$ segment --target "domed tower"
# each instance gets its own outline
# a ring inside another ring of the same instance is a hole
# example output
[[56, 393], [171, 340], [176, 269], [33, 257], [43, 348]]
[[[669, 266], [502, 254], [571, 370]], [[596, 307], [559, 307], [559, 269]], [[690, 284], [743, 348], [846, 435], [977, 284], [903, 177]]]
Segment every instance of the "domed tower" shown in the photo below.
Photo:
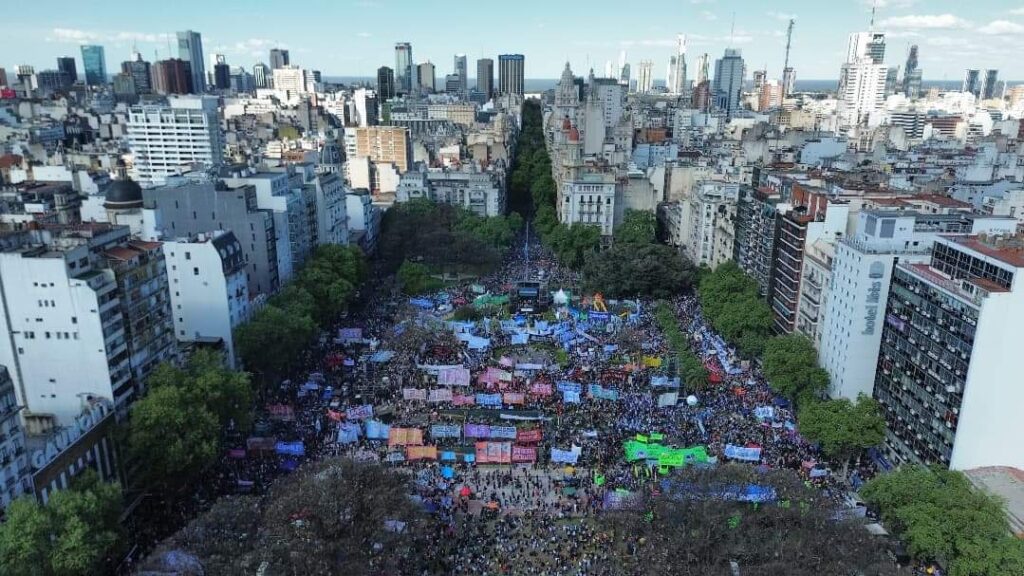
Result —
[[343, 157], [342, 151], [334, 139], [328, 138], [320, 150], [317, 167], [316, 169], [318, 173], [333, 173], [338, 174], [342, 173]]
[[141, 209], [143, 205], [142, 191], [141, 186], [127, 175], [127, 168], [123, 159], [119, 159], [114, 171], [114, 178], [106, 191], [103, 206], [108, 212]]
[[565, 152], [563, 156], [563, 172], [568, 180], [574, 180], [578, 179], [582, 163], [582, 144], [579, 130], [566, 119], [568, 126], [566, 133], [566, 137]]
[[567, 117], [574, 122], [577, 118], [576, 111], [579, 105], [579, 95], [577, 86], [575, 82], [575, 78], [567, 61], [563, 72], [556, 88], [555, 97], [555, 108], [554, 112], [556, 117]]

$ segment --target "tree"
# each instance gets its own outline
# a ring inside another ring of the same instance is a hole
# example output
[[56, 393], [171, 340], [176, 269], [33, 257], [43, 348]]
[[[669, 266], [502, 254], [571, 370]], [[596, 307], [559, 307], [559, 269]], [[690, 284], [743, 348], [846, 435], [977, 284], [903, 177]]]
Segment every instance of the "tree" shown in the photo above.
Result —
[[669, 298], [691, 288], [697, 270], [686, 260], [682, 258], [670, 247], [652, 243], [641, 243], [617, 242], [611, 249], [588, 254], [584, 271], [585, 285], [588, 290], [602, 293], [613, 298], [640, 297]]
[[701, 276], [699, 287], [699, 295], [703, 314], [714, 329], [735, 346], [742, 353], [750, 357], [760, 355], [771, 332], [772, 318], [771, 310], [759, 296], [757, 283], [743, 272], [735, 262], [726, 262], [717, 267], [714, 271], [704, 271]]
[[614, 240], [616, 244], [636, 244], [643, 245], [656, 243], [656, 219], [653, 212], [628, 209], [625, 213], [623, 220], [614, 233]]
[[238, 327], [235, 333], [235, 345], [246, 368], [270, 376], [284, 374], [297, 360], [317, 334], [317, 326], [314, 320], [306, 315], [289, 314], [286, 310], [268, 304], [248, 322]]
[[305, 466], [297, 473], [274, 485], [264, 498], [237, 498], [218, 504], [162, 544], [155, 555], [143, 562], [143, 566], [159, 566], [168, 552], [191, 554], [207, 567], [208, 573], [254, 573], [265, 561], [268, 574], [342, 574], [358, 576], [374, 574], [421, 573], [416, 569], [427, 550], [418, 548], [414, 534], [428, 532], [424, 528], [431, 522], [410, 499], [408, 481], [405, 476], [375, 464], [360, 463], [345, 459], [335, 459]]
[[412, 296], [436, 292], [443, 287], [443, 282], [440, 280], [431, 276], [427, 267], [423, 264], [406, 261], [401, 266], [398, 271], [397, 276], [401, 284], [403, 292], [408, 295]]
[[297, 277], [296, 284], [312, 296], [314, 305], [314, 317], [320, 326], [328, 326], [348, 307], [366, 273], [366, 265], [361, 251], [355, 246], [326, 245], [319, 247]]
[[808, 338], [795, 334], [773, 338], [765, 345], [763, 361], [763, 371], [770, 385], [775, 392], [795, 402], [802, 403], [818, 399], [827, 390], [829, 382], [828, 373], [817, 365], [817, 354]]
[[182, 387], [174, 386], [161, 386], [150, 391], [147, 395], [132, 406], [128, 438], [129, 455], [132, 460], [139, 462], [139, 474], [146, 484], [171, 490], [187, 485], [200, 476], [201, 472], [215, 461], [218, 451], [220, 428], [217, 416]]
[[887, 525], [907, 543], [908, 551], [920, 560], [939, 560], [948, 567], [952, 576], [979, 576], [995, 574], [1020, 574], [1024, 563], [1024, 542], [1010, 536], [1008, 522], [1001, 502], [995, 497], [974, 488], [961, 472], [910, 465], [887, 474], [877, 476], [864, 485], [860, 492], [867, 502], [878, 506]]
[[0, 525], [0, 573], [11, 576], [83, 576], [104, 572], [104, 560], [114, 552], [122, 537], [119, 521], [121, 510], [121, 493], [118, 485], [101, 482], [93, 470], [86, 470], [74, 480], [68, 489], [54, 492], [46, 506], [42, 506], [32, 497], [26, 496], [13, 501], [6, 510], [6, 521]]
[[[625, 574], [704, 575], [730, 573], [730, 561], [738, 564], [742, 574], [785, 574], [789, 576], [816, 576], [822, 574], [857, 574], [870, 575], [895, 574], [895, 570], [876, 541], [858, 523], [833, 520], [834, 507], [820, 492], [805, 487], [793, 471], [781, 470], [760, 473], [749, 467], [731, 464], [708, 469], [686, 468], [675, 473], [660, 494], [653, 496], [646, 492], [639, 496], [638, 509], [611, 513], [608, 521], [615, 531], [611, 541], [623, 543], [622, 551], [613, 557], [618, 569], [610, 572]], [[767, 501], [756, 504], [739, 500], [739, 496], [752, 486], [769, 495]]]
[[217, 417], [220, 428], [232, 426], [243, 433], [250, 429], [252, 416], [253, 392], [249, 374], [228, 369], [219, 353], [207, 349], [194, 352], [186, 367], [186, 378], [181, 385], [194, 401], [207, 407]]
[[843, 479], [847, 474], [849, 461], [861, 451], [879, 445], [884, 440], [885, 423], [879, 404], [871, 398], [861, 395], [855, 403], [845, 399], [837, 399], [820, 402], [811, 402], [803, 406], [799, 416], [799, 429], [802, 435], [812, 441], [819, 443], [826, 456], [843, 462]]

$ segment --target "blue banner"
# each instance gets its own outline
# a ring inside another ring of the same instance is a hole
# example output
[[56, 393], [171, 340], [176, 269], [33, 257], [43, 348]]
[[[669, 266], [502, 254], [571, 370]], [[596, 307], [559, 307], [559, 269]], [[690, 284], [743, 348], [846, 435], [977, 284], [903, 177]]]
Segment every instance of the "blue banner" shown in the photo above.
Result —
[[517, 431], [516, 427], [512, 426], [490, 426], [490, 438], [516, 439]]
[[562, 450], [555, 448], [551, 448], [551, 461], [563, 463], [576, 464], [580, 453], [570, 450]]
[[389, 436], [390, 426], [374, 420], [368, 420], [366, 423], [366, 436], [368, 439], [387, 440]]
[[567, 381], [561, 381], [556, 384], [557, 390], [564, 392], [568, 391], [578, 393], [582, 393], [582, 385], [578, 383]]
[[727, 444], [724, 449], [724, 453], [727, 458], [746, 461], [760, 461], [762, 449], [760, 447], [756, 448], [751, 448], [738, 446]]
[[573, 403], [577, 404], [581, 403], [581, 397], [580, 392], [567, 391], [563, 391], [563, 403]]
[[482, 406], [502, 406], [502, 394], [485, 394], [479, 393], [475, 395], [476, 404]]
[[461, 430], [459, 425], [452, 425], [436, 424], [431, 426], [431, 438], [459, 438], [461, 435]]

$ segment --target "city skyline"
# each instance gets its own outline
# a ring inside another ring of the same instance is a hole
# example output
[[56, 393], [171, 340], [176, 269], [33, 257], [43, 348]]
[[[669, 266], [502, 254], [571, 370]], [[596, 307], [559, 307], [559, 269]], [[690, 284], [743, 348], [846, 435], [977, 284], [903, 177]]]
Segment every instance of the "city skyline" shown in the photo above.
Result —
[[[750, 70], [767, 68], [770, 79], [782, 76], [786, 27], [790, 18], [796, 18], [791, 61], [799, 79], [836, 79], [849, 33], [869, 29], [872, 0], [837, 0], [824, 15], [808, 0], [779, 1], [769, 7], [736, 0], [657, 0], [644, 8], [657, 18], [644, 18], [630, 7], [598, 1], [590, 14], [582, 16], [570, 7], [530, 1], [517, 7], [527, 14], [512, 26], [463, 26], [457, 34], [425, 34], [423, 24], [437, 19], [439, 26], [453, 26], [429, 5], [395, 0], [359, 0], [338, 6], [315, 2], [305, 6], [319, 14], [315, 21], [356, 22], [339, 35], [325, 28], [321, 35], [310, 29], [306, 18], [286, 18], [274, 4], [258, 2], [249, 8], [248, 27], [226, 26], [237, 21], [237, 12], [224, 7], [185, 0], [172, 6], [136, 6], [118, 0], [100, 15], [83, 5], [62, 0], [54, 4], [24, 7], [0, 40], [1, 66], [9, 69], [20, 63], [43, 69], [52, 66], [60, 56], [79, 56], [79, 44], [103, 44], [108, 62], [129, 60], [134, 47], [149, 61], [178, 55], [176, 31], [193, 30], [202, 34], [204, 52], [225, 54], [230, 65], [250, 68], [258, 62], [268, 63], [271, 47], [289, 48], [293, 62], [305, 68], [322, 70], [325, 76], [373, 76], [379, 66], [392, 64], [395, 42], [412, 42], [416, 62], [450, 63], [453, 54], [465, 53], [470, 62], [508, 52], [526, 55], [526, 78], [557, 78], [567, 59], [579, 75], [592, 67], [600, 76], [607, 61], [617, 62], [623, 49], [634, 66], [641, 60], [652, 60], [654, 76], [661, 81], [680, 32], [687, 35], [688, 60], [706, 52], [716, 59], [729, 47], [741, 49]], [[1008, 0], [984, 0], [967, 7], [949, 0], [878, 0], [875, 30], [887, 33], [887, 65], [901, 66], [912, 43], [920, 45], [919, 64], [926, 80], [959, 80], [967, 68], [998, 68], [1003, 79], [1024, 78], [1024, 67], [1012, 56], [1024, 47], [1024, 4]], [[556, 31], [564, 29], [569, 22], [574, 32], [559, 40]], [[443, 64], [437, 73], [450, 73]]]

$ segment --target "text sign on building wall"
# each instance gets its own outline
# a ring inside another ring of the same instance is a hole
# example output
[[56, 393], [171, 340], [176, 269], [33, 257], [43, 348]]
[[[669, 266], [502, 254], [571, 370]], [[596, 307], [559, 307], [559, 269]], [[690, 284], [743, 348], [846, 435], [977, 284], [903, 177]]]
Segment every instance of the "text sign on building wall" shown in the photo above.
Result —
[[104, 420], [110, 412], [110, 408], [106, 402], [97, 402], [77, 417], [71, 425], [60, 430], [48, 441], [43, 449], [34, 451], [31, 455], [31, 463], [34, 469], [39, 470], [44, 468], [66, 449]]
[[879, 308], [881, 299], [881, 295], [882, 279], [885, 275], [885, 264], [881, 261], [874, 261], [869, 268], [869, 281], [865, 307], [865, 324], [862, 335], [872, 335], [875, 333]]

